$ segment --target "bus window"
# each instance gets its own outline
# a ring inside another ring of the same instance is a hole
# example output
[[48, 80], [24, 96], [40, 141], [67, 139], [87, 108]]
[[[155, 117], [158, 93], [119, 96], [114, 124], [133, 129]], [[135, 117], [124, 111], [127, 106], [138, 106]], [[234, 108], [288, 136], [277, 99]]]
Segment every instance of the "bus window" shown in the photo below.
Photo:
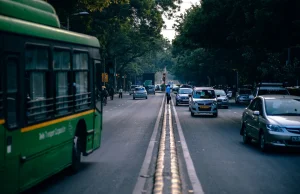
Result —
[[7, 80], [6, 84], [7, 88], [6, 107], [7, 109], [7, 124], [8, 128], [14, 128], [18, 126], [17, 123], [17, 97], [17, 93], [18, 89], [17, 84], [17, 71], [18, 61], [17, 57], [14, 57], [10, 56], [6, 58]]
[[56, 98], [56, 106], [55, 104], [56, 111], [56, 115], [60, 115], [69, 113], [71, 111], [72, 103], [70, 103], [72, 100], [72, 94], [70, 85], [71, 83], [71, 78], [70, 69], [71, 71], [70, 63], [71, 55], [69, 50], [56, 49], [54, 50], [53, 61], [53, 68], [55, 72], [55, 76]]
[[89, 84], [88, 83], [89, 79], [88, 74], [88, 54], [83, 52], [75, 52], [73, 56], [73, 69], [75, 73], [75, 81], [73, 85], [74, 86], [75, 102], [75, 109], [81, 109], [88, 108], [91, 102], [91, 93], [90, 93], [88, 88]]
[[30, 46], [32, 45], [26, 47], [25, 54], [25, 67], [26, 71], [25, 74], [27, 94], [27, 117], [29, 123], [34, 122], [40, 120], [46, 119], [52, 111], [51, 108], [52, 99], [47, 98], [47, 77], [49, 57], [49, 51], [47, 47], [37, 46]]

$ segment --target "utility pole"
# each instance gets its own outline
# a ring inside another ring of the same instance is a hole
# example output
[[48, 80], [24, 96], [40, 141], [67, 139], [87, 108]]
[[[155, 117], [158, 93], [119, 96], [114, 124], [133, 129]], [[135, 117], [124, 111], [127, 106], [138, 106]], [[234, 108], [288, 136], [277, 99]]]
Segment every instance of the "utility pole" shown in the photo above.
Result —
[[115, 56], [114, 67], [114, 87], [116, 91], [117, 89], [117, 84], [116, 81], [117, 83], [116, 76], [116, 58]]

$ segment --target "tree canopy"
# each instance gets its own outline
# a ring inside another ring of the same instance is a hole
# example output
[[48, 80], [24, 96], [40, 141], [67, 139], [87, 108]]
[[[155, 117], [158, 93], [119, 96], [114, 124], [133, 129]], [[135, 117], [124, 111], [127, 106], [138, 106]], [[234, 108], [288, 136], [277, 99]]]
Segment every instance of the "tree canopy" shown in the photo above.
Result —
[[[300, 2], [296, 0], [202, 0], [200, 4], [194, 6], [177, 19], [176, 31], [178, 35], [173, 42], [173, 55], [176, 59], [177, 65], [172, 69], [176, 75], [186, 81], [195, 81], [202, 82], [203, 77], [209, 76], [212, 80], [213, 84], [232, 83], [232, 78], [235, 74], [233, 69], [239, 72], [241, 82], [246, 83], [251, 83], [264, 80], [272, 80], [285, 81], [284, 78], [294, 83], [296, 74], [299, 70], [298, 61], [299, 55], [295, 48], [300, 42], [300, 15], [296, 12], [299, 8]], [[290, 63], [286, 63], [288, 48], [292, 48], [292, 57]], [[204, 83], [208, 83], [208, 78]]]

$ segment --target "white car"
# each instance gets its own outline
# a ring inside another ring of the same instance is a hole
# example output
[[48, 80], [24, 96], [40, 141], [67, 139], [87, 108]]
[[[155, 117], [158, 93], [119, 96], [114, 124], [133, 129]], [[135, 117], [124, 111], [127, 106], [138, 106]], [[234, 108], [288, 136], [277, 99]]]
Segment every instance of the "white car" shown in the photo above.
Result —
[[210, 114], [217, 118], [218, 114], [218, 106], [216, 97], [214, 89], [209, 87], [195, 87], [191, 95], [189, 95], [189, 109], [191, 112], [191, 116], [193, 116], [196, 114]]
[[137, 98], [143, 98], [147, 99], [147, 92], [145, 88], [146, 87], [136, 87], [133, 93], [133, 100], [135, 100]]

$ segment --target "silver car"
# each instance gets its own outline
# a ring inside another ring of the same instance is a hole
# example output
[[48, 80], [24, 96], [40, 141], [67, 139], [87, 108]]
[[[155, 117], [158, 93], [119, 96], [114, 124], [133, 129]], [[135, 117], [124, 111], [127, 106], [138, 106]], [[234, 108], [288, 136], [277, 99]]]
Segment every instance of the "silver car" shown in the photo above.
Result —
[[179, 88], [177, 93], [177, 91], [175, 92], [176, 94], [176, 106], [181, 105], [179, 104], [184, 104], [188, 105], [189, 103], [189, 95], [194, 91], [190, 88]]
[[135, 100], [137, 98], [143, 98], [147, 99], [147, 92], [145, 88], [146, 87], [136, 87], [133, 93], [133, 100]]
[[217, 99], [216, 98], [214, 89], [209, 87], [195, 87], [193, 90], [192, 94], [190, 95], [189, 102], [189, 109], [191, 112], [191, 116], [193, 116], [196, 114], [211, 114], [215, 117], [219, 116], [218, 115]]
[[300, 96], [280, 95], [265, 95], [256, 97], [244, 111], [242, 116], [241, 125], [241, 129], [240, 133], [243, 137], [243, 143], [250, 143], [252, 139], [259, 141], [260, 149], [265, 152], [270, 146], [296, 147], [300, 148]]
[[215, 89], [215, 94], [217, 97], [217, 102], [219, 107], [221, 107], [228, 108], [229, 102], [229, 100], [224, 90]]

